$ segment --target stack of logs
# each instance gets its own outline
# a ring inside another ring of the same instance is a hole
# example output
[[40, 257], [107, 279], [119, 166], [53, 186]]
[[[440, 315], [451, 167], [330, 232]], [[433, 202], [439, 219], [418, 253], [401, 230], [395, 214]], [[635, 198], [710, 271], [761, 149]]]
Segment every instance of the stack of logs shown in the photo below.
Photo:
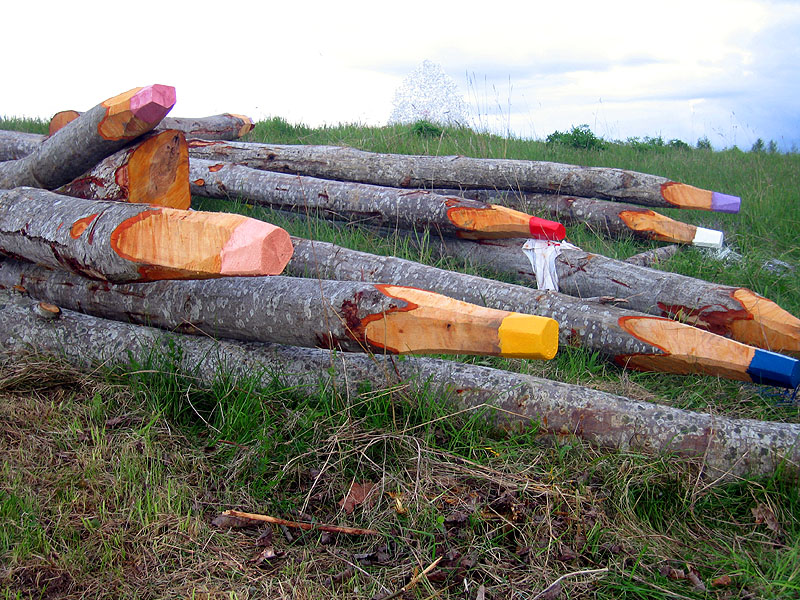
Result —
[[[495, 405], [497, 422], [538, 421], [546, 431], [577, 433], [601, 445], [702, 456], [711, 472], [766, 473], [783, 460], [800, 465], [800, 426], [725, 419], [643, 403], [571, 385], [431, 357], [392, 361], [392, 354], [478, 354], [550, 360], [560, 343], [594, 350], [623, 368], [688, 374], [701, 373], [792, 388], [800, 385], [800, 361], [781, 353], [800, 353], [800, 320], [746, 288], [727, 287], [573, 249], [563, 250], [555, 260], [560, 292], [505, 283], [290, 236], [278, 227], [240, 215], [190, 211], [191, 194], [241, 200], [304, 216], [309, 213], [418, 239], [421, 230], [433, 251], [514, 274], [519, 280], [537, 280], [519, 238], [562, 241], [564, 225], [519, 211], [531, 208], [560, 220], [585, 222], [602, 233], [719, 247], [723, 234], [670, 219], [651, 210], [656, 206], [738, 212], [740, 199], [641, 173], [528, 161], [391, 155], [324, 146], [282, 146], [234, 141], [252, 129], [250, 118], [229, 114], [201, 119], [165, 119], [176, 99], [173, 87], [154, 85], [120, 94], [83, 113], [64, 111], [52, 119], [49, 137], [0, 131], [0, 276], [0, 338], [9, 349], [28, 347], [61, 353], [78, 362], [123, 358], [145, 347], [179, 344], [186, 367], [208, 379], [220, 365], [239, 373], [266, 367], [314, 384], [319, 376], [345, 385], [367, 380], [376, 385], [424, 385], [430, 379], [449, 387], [464, 406]], [[625, 300], [626, 309], [602, 302], [605, 297]]]

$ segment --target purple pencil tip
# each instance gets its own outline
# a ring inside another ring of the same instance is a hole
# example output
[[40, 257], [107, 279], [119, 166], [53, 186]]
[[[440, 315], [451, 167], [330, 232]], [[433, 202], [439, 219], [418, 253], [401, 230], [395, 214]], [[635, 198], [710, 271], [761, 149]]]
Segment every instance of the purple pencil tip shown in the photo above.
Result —
[[724, 194], [717, 192], [712, 192], [711, 210], [716, 212], [733, 213], [738, 213], [740, 209], [741, 201], [740, 197]]
[[175, 103], [176, 99], [175, 88], [170, 86], [155, 84], [143, 88], [131, 98], [131, 110], [136, 117], [148, 123], [158, 123], [171, 109]]

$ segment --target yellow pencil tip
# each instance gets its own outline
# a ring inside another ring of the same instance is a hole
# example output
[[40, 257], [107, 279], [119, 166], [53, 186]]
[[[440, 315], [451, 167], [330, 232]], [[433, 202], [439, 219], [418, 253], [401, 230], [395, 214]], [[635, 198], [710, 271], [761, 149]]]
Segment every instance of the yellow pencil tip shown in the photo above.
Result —
[[504, 318], [498, 330], [499, 342], [502, 357], [551, 360], [555, 355], [558, 348], [558, 335], [559, 329], [558, 322], [551, 318], [517, 313], [513, 313]]

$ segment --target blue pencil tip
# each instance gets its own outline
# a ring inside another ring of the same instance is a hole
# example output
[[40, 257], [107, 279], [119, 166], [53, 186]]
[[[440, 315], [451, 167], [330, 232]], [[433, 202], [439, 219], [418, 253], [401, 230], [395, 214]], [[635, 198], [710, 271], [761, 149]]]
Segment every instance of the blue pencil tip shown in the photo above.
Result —
[[800, 360], [765, 350], [756, 349], [747, 372], [754, 382], [782, 387], [795, 388], [800, 384]]

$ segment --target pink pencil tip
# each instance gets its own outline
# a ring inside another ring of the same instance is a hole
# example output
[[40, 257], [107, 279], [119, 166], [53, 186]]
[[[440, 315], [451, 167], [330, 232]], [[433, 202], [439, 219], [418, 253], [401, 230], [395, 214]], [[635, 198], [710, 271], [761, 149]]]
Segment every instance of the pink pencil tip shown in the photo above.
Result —
[[157, 123], [162, 120], [175, 104], [176, 100], [175, 87], [155, 84], [143, 88], [131, 97], [131, 111], [137, 118], [148, 123]]
[[564, 226], [560, 223], [536, 217], [531, 217], [529, 223], [530, 232], [532, 237], [536, 239], [559, 241], [563, 240], [566, 236], [566, 231]]
[[247, 219], [234, 230], [221, 252], [221, 267], [220, 274], [228, 276], [248, 276], [273, 275], [281, 273], [292, 255], [294, 249], [287, 231], [273, 225], [253, 219]]

